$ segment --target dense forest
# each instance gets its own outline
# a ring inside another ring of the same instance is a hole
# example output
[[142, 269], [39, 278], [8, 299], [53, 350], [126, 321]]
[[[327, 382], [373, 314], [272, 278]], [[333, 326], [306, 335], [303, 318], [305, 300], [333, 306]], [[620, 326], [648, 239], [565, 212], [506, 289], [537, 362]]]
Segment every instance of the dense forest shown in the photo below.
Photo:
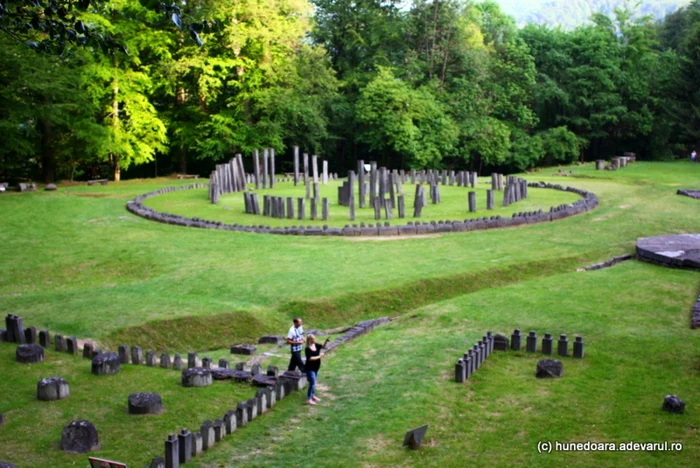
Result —
[[598, 159], [633, 150], [642, 159], [667, 159], [684, 156], [700, 142], [700, 0], [696, 0], [657, 23], [626, 8], [592, 15], [590, 24], [567, 30], [532, 24], [521, 28], [493, 2], [476, 3], [466, 0], [415, 0], [409, 3], [389, 0], [199, 0], [165, 4], [152, 0], [0, 0], [0, 180], [26, 178], [41, 180], [149, 176], [180, 172], [208, 174], [213, 165], [239, 152], [248, 158], [254, 148], [274, 147], [281, 160], [280, 171], [288, 171], [292, 144], [329, 160], [332, 171], [343, 173], [360, 159], [374, 160], [394, 168], [442, 168], [514, 171], [541, 165]]

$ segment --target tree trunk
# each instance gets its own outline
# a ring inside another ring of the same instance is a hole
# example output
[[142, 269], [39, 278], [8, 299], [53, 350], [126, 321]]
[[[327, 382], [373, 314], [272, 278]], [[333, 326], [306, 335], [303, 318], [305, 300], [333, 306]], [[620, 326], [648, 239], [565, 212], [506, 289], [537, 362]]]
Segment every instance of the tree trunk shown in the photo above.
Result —
[[[113, 80], [113, 92], [112, 113], [113, 119], [112, 123], [115, 136], [116, 136], [119, 130], [119, 99], [118, 101], [119, 90], [118, 81], [116, 76], [118, 69], [118, 61], [116, 55], [114, 58], [114, 64], [115, 76]], [[120, 181], [120, 174], [119, 155], [111, 152], [110, 156], [113, 167], [113, 173], [114, 181], [116, 182]]]

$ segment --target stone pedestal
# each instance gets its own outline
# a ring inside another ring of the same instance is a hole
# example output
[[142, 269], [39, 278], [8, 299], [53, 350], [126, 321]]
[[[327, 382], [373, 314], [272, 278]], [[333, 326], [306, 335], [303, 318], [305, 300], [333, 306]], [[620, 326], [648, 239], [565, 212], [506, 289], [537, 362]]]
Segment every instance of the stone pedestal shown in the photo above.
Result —
[[23, 344], [17, 347], [16, 354], [16, 361], [22, 363], [36, 363], [44, 361], [44, 349], [40, 345], [34, 344]]
[[65, 379], [58, 377], [51, 377], [40, 380], [37, 385], [37, 399], [44, 401], [51, 401], [60, 400], [68, 397], [70, 394], [69, 386]]
[[537, 365], [536, 378], [552, 378], [561, 377], [563, 374], [563, 365], [561, 361], [549, 359], [540, 360]]
[[118, 373], [120, 370], [120, 365], [119, 358], [114, 352], [110, 352], [106, 353], [102, 353], [92, 359], [92, 373], [96, 375], [109, 375]]
[[61, 449], [67, 452], [78, 453], [85, 453], [90, 451], [99, 449], [98, 433], [94, 425], [88, 421], [84, 420], [71, 421], [73, 422], [63, 428], [60, 445]]
[[200, 387], [207, 386], [211, 385], [213, 380], [210, 370], [204, 368], [198, 367], [194, 367], [183, 371], [182, 374], [182, 385], [186, 387]]
[[161, 413], [163, 409], [161, 395], [154, 393], [133, 393], [128, 396], [128, 410], [129, 414], [135, 414], [139, 415], [144, 414], [157, 414]]

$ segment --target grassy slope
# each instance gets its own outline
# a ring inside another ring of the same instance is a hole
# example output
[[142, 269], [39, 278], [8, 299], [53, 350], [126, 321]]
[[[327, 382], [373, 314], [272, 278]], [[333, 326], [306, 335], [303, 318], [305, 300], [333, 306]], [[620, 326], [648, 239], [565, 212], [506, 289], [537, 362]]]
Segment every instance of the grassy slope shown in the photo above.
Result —
[[[311, 239], [191, 230], [148, 222], [125, 213], [124, 200], [175, 181], [130, 182], [108, 187], [76, 187], [56, 192], [0, 196], [0, 254], [8, 266], [0, 271], [0, 308], [23, 315], [26, 324], [108, 341], [140, 339], [147, 345], [185, 350], [206, 343], [225, 343], [283, 329], [290, 314], [308, 312], [310, 326], [346, 323], [361, 317], [411, 312], [341, 350], [326, 363], [321, 376], [330, 404], [309, 411], [298, 406], [304, 396], [294, 397], [195, 464], [295, 465], [315, 458], [322, 466], [425, 465], [460, 466], [467, 456], [482, 461], [554, 464], [690, 464], [698, 455], [697, 417], [692, 410], [697, 384], [697, 346], [694, 332], [687, 329], [689, 307], [698, 289], [698, 275], [631, 262], [600, 272], [563, 274], [578, 266], [632, 250], [637, 236], [700, 231], [697, 201], [674, 195], [677, 188], [698, 186], [700, 165], [639, 163], [612, 174], [576, 167], [575, 174], [597, 178], [547, 178], [545, 171], [528, 177], [586, 188], [601, 196], [601, 207], [593, 212], [557, 223], [428, 239], [356, 242], [345, 239]], [[184, 395], [171, 401], [163, 426], [140, 426], [118, 414], [133, 383], [112, 383], [116, 391], [94, 386], [95, 395], [116, 395], [97, 410], [86, 403], [84, 387], [95, 385], [84, 361], [72, 367], [67, 356], [30, 371], [12, 362], [13, 346], [2, 345], [0, 394], [16, 396], [0, 402], [6, 420], [31, 417], [28, 433], [7, 422], [0, 432], [0, 459], [18, 460], [19, 466], [43, 466], [41, 456], [51, 456], [55, 466], [66, 466], [69, 459], [49, 449], [68, 418], [84, 417], [116, 419], [115, 427], [102, 427], [113, 439], [99, 455], [141, 461], [146, 453], [130, 445], [132, 440], [145, 440], [158, 451], [170, 428], [167, 418], [183, 410], [193, 422], [221, 416], [219, 408], [238, 402], [238, 395], [214, 395], [210, 408], [193, 405]], [[565, 360], [565, 379], [549, 382], [534, 381], [534, 356], [496, 356], [464, 387], [449, 381], [455, 358], [487, 329], [509, 333], [514, 328], [584, 334], [588, 347], [585, 361]], [[682, 440], [687, 444], [683, 454], [591, 454], [536, 456], [535, 440], [557, 437], [561, 440], [638, 441]], [[36, 383], [44, 374], [69, 376], [75, 398], [43, 406], [32, 399]], [[405, 429], [429, 421], [429, 447], [419, 452], [406, 452], [397, 445]], [[181, 392], [161, 370], [132, 368], [121, 374], [139, 373], [138, 382], [166, 392]], [[687, 416], [667, 416], [657, 410], [665, 393], [679, 393], [692, 409]], [[284, 364], [284, 352], [269, 362]]]
[[[124, 202], [136, 194], [178, 182], [162, 180], [150, 183], [132, 182], [106, 187], [76, 187], [56, 192], [1, 196], [0, 207], [4, 215], [0, 230], [0, 254], [8, 267], [0, 271], [0, 302], [4, 308], [24, 316], [28, 323], [79, 336], [104, 339], [126, 327], [137, 327], [151, 321], [187, 317], [203, 317], [236, 311], [249, 321], [250, 314], [273, 329], [285, 321], [300, 302], [323, 298], [338, 304], [363, 302], [363, 292], [420, 286], [427, 278], [439, 286], [442, 279], [526, 263], [565, 259], [577, 264], [601, 260], [613, 255], [632, 251], [636, 237], [665, 233], [698, 231], [697, 202], [674, 194], [676, 186], [691, 186], [700, 174], [698, 165], [638, 163], [614, 174], [596, 172], [588, 168], [573, 168], [577, 174], [606, 177], [597, 179], [550, 177], [553, 181], [589, 189], [601, 197], [601, 207], [594, 212], [559, 222], [505, 230], [448, 235], [439, 238], [357, 242], [346, 239], [314, 239], [196, 230], [158, 224], [129, 215], [124, 209]], [[466, 292], [453, 286], [434, 300]], [[191, 326], [206, 327], [205, 319], [196, 319]], [[544, 172], [531, 175], [532, 180], [546, 179]], [[276, 307], [290, 312], [285, 315], [275, 311]], [[343, 323], [358, 317], [340, 317]], [[235, 326], [226, 331], [236, 336]], [[178, 348], [189, 343], [178, 340]]]
[[[637, 262], [627, 262], [611, 269], [585, 273], [569, 273], [474, 293], [424, 307], [376, 331], [330, 356], [321, 372], [322, 404], [314, 408], [276, 411], [261, 432], [239, 434], [228, 446], [199, 461], [196, 466], [298, 466], [310, 460], [321, 466], [457, 466], [486, 464], [500, 466], [508, 465], [649, 466], [671, 463], [675, 466], [692, 466], [700, 455], [700, 415], [691, 408], [698, 406], [697, 332], [687, 328], [689, 306], [697, 291], [699, 274], [669, 270]], [[488, 329], [510, 335], [514, 327], [555, 334], [581, 334], [587, 343], [585, 360], [564, 359], [564, 379], [538, 381], [533, 375], [540, 353], [496, 353], [465, 386], [453, 383], [453, 362]], [[537, 454], [536, 443], [541, 440], [617, 442], [683, 442], [682, 453], [608, 453], [594, 452]], [[430, 424], [426, 446], [417, 453], [400, 448], [404, 431], [426, 423]], [[686, 415], [671, 415], [659, 411], [664, 395], [678, 393], [690, 408]]]

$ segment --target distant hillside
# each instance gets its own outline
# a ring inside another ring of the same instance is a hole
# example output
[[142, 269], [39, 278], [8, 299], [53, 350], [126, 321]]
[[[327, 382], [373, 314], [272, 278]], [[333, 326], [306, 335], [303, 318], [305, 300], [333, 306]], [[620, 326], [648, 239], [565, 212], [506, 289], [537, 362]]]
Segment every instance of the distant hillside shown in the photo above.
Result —
[[[516, 2], [512, 0], [497, 0], [505, 12], [514, 17], [518, 25], [522, 26], [528, 23], [545, 24], [553, 27], [560, 26], [566, 29], [572, 29], [587, 22], [593, 13], [600, 12], [610, 16], [614, 15], [614, 10], [627, 4], [633, 7], [634, 2], [622, 0], [557, 0], [545, 1], [537, 0]], [[637, 15], [652, 15], [657, 21], [679, 8], [688, 4], [691, 0], [662, 0], [660, 1], [643, 1], [641, 5], [637, 10]]]

